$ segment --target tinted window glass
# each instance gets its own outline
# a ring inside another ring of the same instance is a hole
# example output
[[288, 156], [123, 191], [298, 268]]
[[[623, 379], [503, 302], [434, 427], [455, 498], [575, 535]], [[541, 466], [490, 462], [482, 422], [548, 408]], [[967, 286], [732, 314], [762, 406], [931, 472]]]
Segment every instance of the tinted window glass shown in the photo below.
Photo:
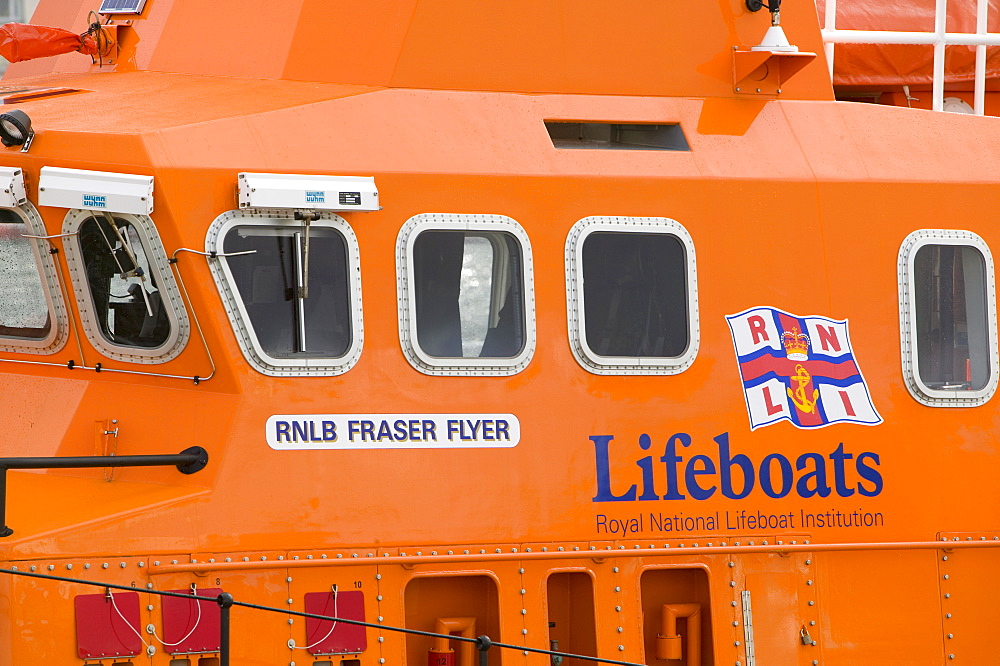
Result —
[[418, 345], [427, 355], [442, 358], [512, 358], [523, 350], [525, 342], [525, 322], [521, 251], [515, 236], [504, 232], [475, 232], [433, 230], [420, 233], [413, 245], [414, 296]]
[[43, 339], [48, 335], [51, 328], [50, 314], [39, 270], [32, 247], [33, 241], [24, 237], [28, 232], [25, 224], [17, 214], [8, 210], [0, 210], [0, 296], [0, 336], [36, 339]]
[[979, 390], [986, 386], [991, 374], [988, 340], [985, 260], [980, 251], [970, 246], [948, 245], [925, 245], [918, 250], [914, 259], [914, 300], [919, 378], [928, 388], [944, 390]]
[[682, 243], [674, 235], [650, 233], [594, 232], [585, 237], [582, 250], [585, 333], [587, 345], [595, 354], [612, 357], [679, 357], [688, 348], [689, 336], [685, 251]]
[[224, 238], [224, 250], [226, 254], [253, 250], [253, 254], [229, 257], [227, 261], [239, 297], [242, 301], [259, 344], [264, 352], [273, 358], [313, 357], [336, 358], [345, 355], [352, 344], [352, 336], [347, 249], [343, 236], [334, 229], [313, 226], [308, 232], [308, 252], [302, 226], [282, 228], [248, 225], [233, 227]]
[[127, 220], [99, 215], [87, 218], [80, 224], [78, 236], [94, 311], [103, 337], [114, 345], [147, 348], [155, 348], [165, 344], [170, 333], [170, 323], [154, 274], [151, 270], [138, 230]]

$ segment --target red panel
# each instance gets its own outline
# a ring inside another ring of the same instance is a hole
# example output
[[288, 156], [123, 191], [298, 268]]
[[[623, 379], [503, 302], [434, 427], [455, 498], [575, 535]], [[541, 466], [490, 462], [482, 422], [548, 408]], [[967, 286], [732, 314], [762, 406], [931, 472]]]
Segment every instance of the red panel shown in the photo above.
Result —
[[136, 656], [141, 652], [143, 645], [139, 635], [140, 615], [139, 594], [134, 592], [118, 592], [113, 594], [113, 599], [106, 594], [77, 595], [74, 600], [77, 636], [78, 656], [83, 659], [97, 659], [109, 657]]
[[[306, 631], [308, 651], [313, 655], [360, 653], [367, 648], [366, 627], [362, 626], [312, 618], [306, 618]], [[305, 611], [309, 613], [361, 621], [365, 621], [363, 591], [347, 591], [338, 593], [335, 598], [332, 592], [305, 593], [304, 598]]]
[[[171, 654], [182, 654], [216, 652], [220, 651], [220, 608], [216, 602], [165, 596], [162, 600], [164, 650]], [[197, 597], [216, 597], [224, 591], [217, 588], [197, 589]], [[190, 593], [190, 590], [170, 590], [181, 594]]]

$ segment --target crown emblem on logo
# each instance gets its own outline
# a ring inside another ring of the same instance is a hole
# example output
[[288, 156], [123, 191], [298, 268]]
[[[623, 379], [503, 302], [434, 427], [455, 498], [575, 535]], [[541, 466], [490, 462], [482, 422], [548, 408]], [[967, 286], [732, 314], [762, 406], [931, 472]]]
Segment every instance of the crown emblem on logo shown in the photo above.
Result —
[[786, 358], [793, 360], [803, 361], [808, 359], [809, 338], [805, 333], [800, 333], [798, 327], [793, 327], [791, 331], [787, 331], [782, 334], [782, 343], [786, 351]]

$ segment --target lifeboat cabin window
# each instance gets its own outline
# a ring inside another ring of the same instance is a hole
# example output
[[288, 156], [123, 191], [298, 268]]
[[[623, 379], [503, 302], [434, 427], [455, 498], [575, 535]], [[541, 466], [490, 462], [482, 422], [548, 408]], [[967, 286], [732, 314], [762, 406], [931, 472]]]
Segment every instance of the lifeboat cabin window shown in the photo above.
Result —
[[164, 249], [151, 219], [147, 216], [74, 209], [68, 214], [63, 226], [64, 233], [74, 235], [65, 243], [67, 260], [76, 289], [77, 300], [84, 328], [91, 343], [108, 358], [137, 363], [161, 363], [171, 360], [181, 352], [189, 336], [190, 328], [178, 289], [168, 266]]
[[900, 251], [899, 262], [903, 368], [908, 388], [915, 399], [926, 405], [966, 407], [983, 404], [992, 396], [997, 384], [997, 351], [994, 265], [989, 249], [981, 238], [967, 231], [921, 230], [907, 237]]
[[338, 216], [326, 212], [308, 223], [294, 219], [292, 211], [260, 211], [256, 213], [234, 211], [223, 215], [213, 223], [208, 239], [208, 250], [218, 255], [211, 266], [243, 353], [253, 367], [264, 374], [275, 376], [331, 376], [346, 372], [359, 359], [362, 343], [360, 269], [357, 240], [349, 225]]
[[58, 351], [66, 341], [66, 312], [60, 293], [55, 266], [44, 240], [26, 237], [45, 235], [45, 229], [38, 214], [29, 202], [16, 209], [0, 209], [0, 316], [0, 351], [40, 353], [50, 354]]
[[400, 296], [401, 343], [410, 363], [421, 372], [439, 375], [509, 375], [517, 373], [527, 365], [534, 350], [533, 295], [531, 291], [531, 254], [527, 235], [517, 223], [503, 216], [426, 214], [411, 218], [400, 233], [397, 246], [397, 268], [402, 292]]
[[567, 300], [571, 348], [579, 363], [594, 374], [676, 374], [689, 367], [697, 353], [699, 328], [698, 324], [694, 246], [687, 231], [675, 221], [664, 218], [587, 217], [574, 225], [568, 237], [566, 259], [568, 293]]

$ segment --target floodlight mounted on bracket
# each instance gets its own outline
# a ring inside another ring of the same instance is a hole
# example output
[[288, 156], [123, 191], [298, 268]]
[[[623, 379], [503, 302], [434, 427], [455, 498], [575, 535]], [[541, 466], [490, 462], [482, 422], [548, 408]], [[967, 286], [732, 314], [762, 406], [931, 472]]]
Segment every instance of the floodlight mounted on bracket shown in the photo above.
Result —
[[816, 57], [815, 53], [800, 52], [796, 46], [790, 44], [780, 24], [780, 10], [781, 0], [744, 0], [745, 5], [750, 12], [756, 12], [765, 7], [770, 11], [771, 24], [760, 44], [747, 48], [733, 47], [733, 70], [734, 92], [740, 94], [781, 95], [782, 85]]

